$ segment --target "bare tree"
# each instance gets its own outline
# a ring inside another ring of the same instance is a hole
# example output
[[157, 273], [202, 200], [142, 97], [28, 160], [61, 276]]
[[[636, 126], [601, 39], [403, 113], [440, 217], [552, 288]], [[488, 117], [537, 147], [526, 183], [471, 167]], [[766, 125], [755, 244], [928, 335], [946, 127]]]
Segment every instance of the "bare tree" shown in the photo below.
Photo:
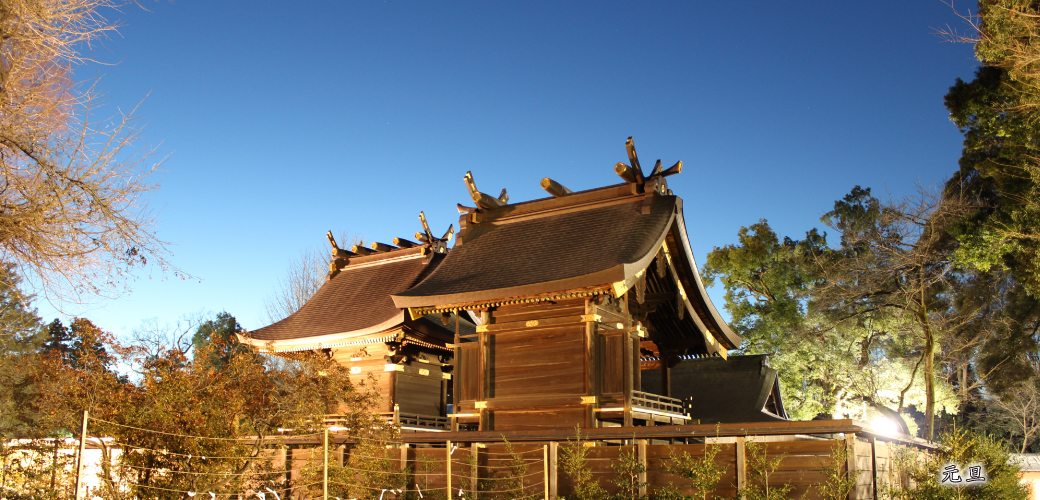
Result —
[[156, 237], [147, 195], [158, 186], [149, 178], [159, 164], [149, 162], [152, 150], [131, 148], [141, 129], [134, 125], [133, 110], [97, 118], [98, 100], [94, 85], [75, 84], [72, 70], [89, 61], [79, 53], [117, 27], [103, 17], [103, 11], [119, 7], [119, 0], [4, 0], [0, 5], [0, 172], [0, 259], [17, 264], [20, 273], [47, 298], [75, 302], [94, 295], [117, 295], [134, 267], [152, 264], [177, 273], [167, 262], [165, 243]]
[[[323, 246], [302, 251], [298, 256], [291, 261], [283, 278], [279, 280], [277, 289], [273, 294], [264, 299], [264, 307], [267, 318], [271, 324], [287, 317], [301, 308], [325, 282], [329, 271], [329, 264], [330, 260], [329, 247]], [[342, 232], [339, 241], [348, 248], [353, 245], [363, 244], [361, 237], [352, 233]]]
[[1023, 383], [1004, 398], [993, 398], [989, 403], [991, 410], [990, 414], [997, 424], [1002, 426], [1014, 436], [1021, 436], [1022, 441], [1019, 453], [1025, 453], [1029, 444], [1040, 432], [1040, 393], [1034, 380], [1030, 380]]

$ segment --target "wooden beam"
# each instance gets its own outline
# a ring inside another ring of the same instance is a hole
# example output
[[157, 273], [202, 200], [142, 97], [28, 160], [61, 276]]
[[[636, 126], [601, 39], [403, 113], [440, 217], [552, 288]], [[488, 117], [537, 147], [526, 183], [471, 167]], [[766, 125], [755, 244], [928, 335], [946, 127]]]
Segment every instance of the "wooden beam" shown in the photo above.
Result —
[[378, 242], [374, 242], [370, 244], [371, 249], [381, 252], [386, 252], [399, 248], [396, 246]]
[[353, 245], [351, 249], [352, 252], [357, 254], [364, 255], [370, 255], [380, 253], [378, 250], [374, 250], [363, 246], [364, 245]]
[[629, 137], [626, 141], [626, 148], [632, 168], [636, 171], [636, 182], [641, 184], [645, 181], [635, 148], [633, 138]]
[[637, 183], [637, 176], [634, 169], [623, 163], [617, 163], [614, 168], [615, 173], [618, 175], [628, 183], [633, 184]]
[[393, 240], [393, 244], [399, 247], [404, 248], [411, 248], [419, 245], [420, 244], [403, 238], [397, 238], [396, 236]]
[[664, 177], [680, 173], [682, 171], [683, 161], [678, 161], [677, 163], [670, 167], [659, 174], [662, 177]]
[[471, 195], [474, 202], [482, 209], [492, 209], [501, 207], [505, 204], [497, 198], [495, 198], [485, 193], [477, 191]]
[[572, 194], [572, 191], [561, 184], [545, 176], [540, 183], [541, 187], [554, 197], [561, 197]]

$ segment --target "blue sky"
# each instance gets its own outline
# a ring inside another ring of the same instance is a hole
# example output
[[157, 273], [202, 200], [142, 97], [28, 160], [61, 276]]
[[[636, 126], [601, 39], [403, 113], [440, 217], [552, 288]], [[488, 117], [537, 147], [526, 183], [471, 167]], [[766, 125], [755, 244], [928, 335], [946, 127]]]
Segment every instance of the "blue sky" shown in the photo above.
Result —
[[[128, 332], [146, 320], [171, 321], [191, 312], [228, 310], [249, 330], [264, 326], [262, 299], [274, 292], [290, 260], [307, 248], [324, 247], [326, 230], [349, 231], [380, 242], [414, 234], [423, 209], [437, 233], [458, 222], [454, 204], [469, 202], [461, 176], [471, 169], [481, 190], [493, 193], [507, 187], [513, 202], [545, 197], [538, 181], [546, 175], [577, 191], [619, 182], [611, 166], [625, 160], [624, 139], [633, 135], [643, 164], [684, 162], [684, 173], [669, 179], [670, 187], [683, 198], [691, 243], [700, 264], [713, 247], [735, 242], [737, 229], [765, 217], [780, 233], [797, 237], [819, 224], [819, 216], [856, 184], [897, 196], [940, 182], [956, 169], [962, 141], [941, 100], [957, 77], [970, 79], [976, 65], [970, 45], [943, 43], [935, 29], [963, 24], [942, 0], [887, 1], [695, 2], [206, 2], [185, 0], [147, 4], [148, 11], [131, 6], [110, 16], [123, 24], [119, 34], [94, 49], [92, 56], [111, 65], [84, 65], [76, 71], [80, 80], [99, 76], [110, 109], [142, 103], [143, 142], [168, 155], [151, 206], [159, 212], [159, 237], [171, 242], [172, 262], [198, 279], [182, 281], [143, 274], [123, 297], [86, 306], [64, 305], [63, 312], [84, 315], [114, 333]], [[58, 313], [42, 303], [39, 311], [48, 320]], [[721, 289], [711, 292], [721, 310]]]

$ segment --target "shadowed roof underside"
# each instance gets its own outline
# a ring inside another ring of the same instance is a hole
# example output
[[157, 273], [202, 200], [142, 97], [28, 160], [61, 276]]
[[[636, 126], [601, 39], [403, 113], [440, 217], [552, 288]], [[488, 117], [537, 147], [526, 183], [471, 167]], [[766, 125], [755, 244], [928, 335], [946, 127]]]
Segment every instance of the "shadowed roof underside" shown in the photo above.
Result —
[[444, 261], [431, 275], [412, 289], [395, 294], [394, 301], [400, 308], [488, 300], [601, 285], [625, 279], [625, 267], [655, 254], [675, 214], [676, 196], [654, 196], [650, 213], [642, 214], [644, 196], [619, 199], [585, 209], [477, 224], [466, 232], [464, 242], [452, 249]]
[[428, 269], [436, 265], [440, 260], [439, 256], [434, 256], [433, 261], [427, 264], [427, 257], [415, 251], [404, 251], [401, 256], [345, 266], [334, 278], [324, 284], [302, 308], [283, 320], [249, 333], [254, 342], [265, 342], [315, 337], [355, 332], [359, 335], [388, 329], [404, 322], [405, 318], [403, 311], [395, 306], [391, 298], [391, 294], [406, 290], [420, 279]]

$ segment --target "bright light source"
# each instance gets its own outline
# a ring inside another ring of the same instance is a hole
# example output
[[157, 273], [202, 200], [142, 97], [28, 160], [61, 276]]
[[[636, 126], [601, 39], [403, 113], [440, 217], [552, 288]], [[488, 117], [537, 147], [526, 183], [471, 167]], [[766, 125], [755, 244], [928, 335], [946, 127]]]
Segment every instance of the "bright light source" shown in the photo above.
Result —
[[889, 418], [879, 417], [871, 422], [871, 428], [880, 433], [888, 435], [893, 435], [899, 433], [901, 430], [899, 425]]

